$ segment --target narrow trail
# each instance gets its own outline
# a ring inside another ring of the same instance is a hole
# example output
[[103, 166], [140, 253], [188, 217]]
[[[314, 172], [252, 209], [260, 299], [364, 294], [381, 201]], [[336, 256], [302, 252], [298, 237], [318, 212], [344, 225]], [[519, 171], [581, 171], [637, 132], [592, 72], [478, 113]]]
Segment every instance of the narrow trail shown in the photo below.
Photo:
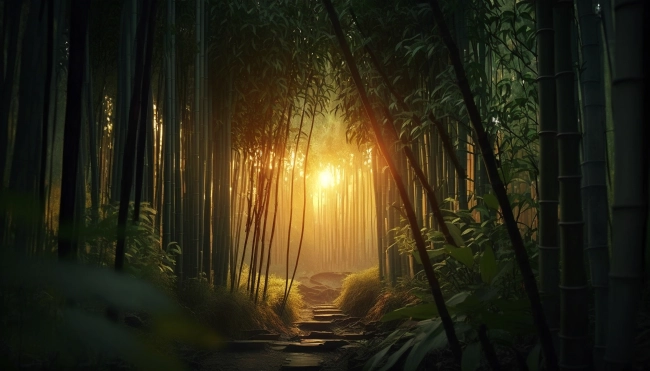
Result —
[[229, 341], [224, 349], [206, 354], [203, 360], [194, 364], [195, 370], [240, 371], [311, 370], [331, 371], [336, 370], [348, 370], [348, 363], [345, 352], [351, 348], [359, 347], [359, 341], [370, 338], [372, 334], [366, 331], [359, 318], [348, 316], [332, 303], [340, 291], [340, 282], [346, 274], [334, 273], [320, 273], [309, 278], [301, 280], [298, 286], [306, 305], [301, 311], [300, 318], [294, 324], [298, 334], [290, 338], [284, 338], [279, 334], [274, 334], [264, 330], [247, 331], [247, 340]]

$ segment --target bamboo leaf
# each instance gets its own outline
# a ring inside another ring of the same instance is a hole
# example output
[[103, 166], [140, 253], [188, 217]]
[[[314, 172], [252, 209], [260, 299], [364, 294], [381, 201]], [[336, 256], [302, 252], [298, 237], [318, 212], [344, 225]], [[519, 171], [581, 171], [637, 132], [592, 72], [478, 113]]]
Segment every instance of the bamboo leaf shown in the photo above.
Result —
[[528, 370], [531, 371], [538, 371], [539, 369], [539, 363], [541, 347], [539, 343], [534, 346], [534, 347], [529, 354], [527, 358], [527, 362]]
[[462, 371], [474, 371], [478, 369], [480, 365], [481, 361], [481, 346], [479, 342], [475, 342], [468, 345], [463, 352], [461, 363], [461, 367]]
[[490, 284], [497, 273], [497, 265], [493, 250], [489, 245], [484, 251], [480, 261], [480, 272], [482, 281], [487, 284]]
[[457, 248], [450, 245], [444, 245], [444, 249], [455, 259], [469, 268], [472, 268], [474, 264], [474, 259], [472, 251], [470, 247], [463, 247]]
[[483, 199], [485, 203], [490, 209], [497, 210], [499, 209], [499, 203], [495, 195], [491, 194], [483, 194]]
[[444, 329], [441, 325], [441, 319], [437, 319], [428, 323], [427, 323], [423, 329], [422, 337], [420, 341], [416, 338], [416, 341], [406, 360], [403, 369], [406, 370], [416, 370], [426, 355], [431, 351], [444, 347], [447, 343], [446, 335], [444, 333]]
[[460, 247], [464, 245], [464, 241], [460, 230], [454, 223], [450, 222], [445, 222], [452, 237], [457, 246]]
[[394, 365], [405, 352], [410, 349], [414, 342], [414, 338], [411, 338], [404, 344], [402, 346], [399, 350], [392, 354], [388, 359], [386, 363], [381, 369], [380, 371], [384, 371], [391, 370], [393, 365]]
[[438, 312], [436, 307], [434, 303], [426, 303], [413, 306], [405, 307], [395, 310], [386, 314], [381, 318], [380, 322], [386, 322], [394, 320], [411, 318], [419, 320], [425, 319], [429, 319], [433, 317], [438, 316]]

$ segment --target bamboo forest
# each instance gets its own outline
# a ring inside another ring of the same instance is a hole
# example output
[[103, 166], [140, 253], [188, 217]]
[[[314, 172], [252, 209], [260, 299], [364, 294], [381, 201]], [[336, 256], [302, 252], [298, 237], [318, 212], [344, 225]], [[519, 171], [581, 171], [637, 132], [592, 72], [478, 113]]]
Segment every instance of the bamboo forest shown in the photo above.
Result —
[[0, 247], [0, 370], [408, 370], [526, 370], [650, 371], [649, 113], [650, 2], [645, 0], [0, 0]]

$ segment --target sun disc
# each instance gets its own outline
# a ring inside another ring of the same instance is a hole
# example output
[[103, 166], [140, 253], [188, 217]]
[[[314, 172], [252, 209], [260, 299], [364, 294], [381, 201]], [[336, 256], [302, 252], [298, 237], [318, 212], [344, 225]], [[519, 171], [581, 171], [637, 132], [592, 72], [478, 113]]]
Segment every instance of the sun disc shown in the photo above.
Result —
[[326, 169], [326, 170], [321, 171], [319, 178], [320, 184], [323, 188], [327, 188], [333, 185], [334, 181], [334, 179], [330, 171]]

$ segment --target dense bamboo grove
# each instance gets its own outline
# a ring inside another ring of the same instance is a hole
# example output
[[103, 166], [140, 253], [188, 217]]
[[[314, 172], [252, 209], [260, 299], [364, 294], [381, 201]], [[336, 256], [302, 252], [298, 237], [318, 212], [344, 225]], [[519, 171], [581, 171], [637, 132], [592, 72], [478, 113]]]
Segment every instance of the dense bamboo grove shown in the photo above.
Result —
[[[517, 337], [536, 336], [537, 346], [527, 354], [529, 365], [544, 365], [545, 369], [628, 370], [649, 340], [638, 316], [647, 311], [648, 227], [648, 78], [648, 6], [643, 0], [463, 1], [354, 1], [74, 0], [7, 0], [0, 2], [0, 241], [10, 259], [52, 259], [134, 275], [178, 291], [198, 281], [231, 292], [242, 291], [256, 306], [267, 301], [270, 275], [284, 279], [282, 312], [297, 279], [322, 271], [353, 272], [377, 266], [381, 283], [393, 289], [411, 285], [422, 303], [390, 313], [388, 318], [441, 319], [420, 324], [427, 335], [413, 337], [405, 365], [419, 366], [421, 349], [445, 343], [465, 370], [467, 354], [482, 348], [492, 369], [501, 367], [490, 344], [504, 331], [513, 350]], [[387, 357], [391, 345], [370, 361], [387, 368], [400, 357]], [[107, 304], [109, 319], [118, 320], [121, 308]]]

